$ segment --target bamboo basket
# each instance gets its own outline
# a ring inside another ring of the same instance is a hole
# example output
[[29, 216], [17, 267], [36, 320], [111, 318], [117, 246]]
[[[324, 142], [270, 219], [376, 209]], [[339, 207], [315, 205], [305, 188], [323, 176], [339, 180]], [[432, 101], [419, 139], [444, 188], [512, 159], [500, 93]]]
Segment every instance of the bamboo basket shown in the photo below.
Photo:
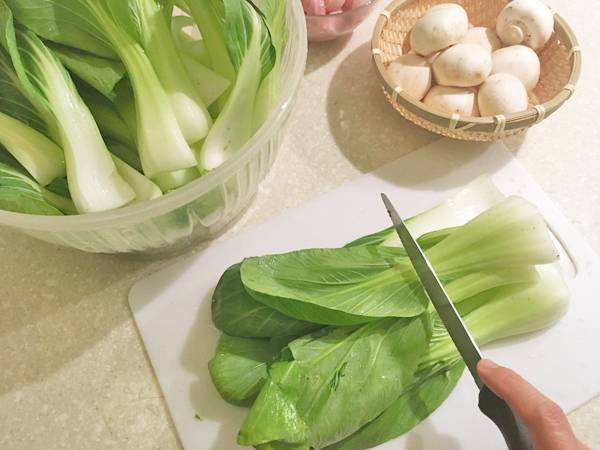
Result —
[[[372, 50], [373, 60], [381, 80], [384, 95], [390, 104], [404, 117], [419, 126], [435, 133], [455, 139], [475, 141], [493, 141], [522, 133], [528, 128], [539, 123], [552, 114], [573, 95], [581, 70], [581, 51], [574, 33], [562, 17], [555, 13], [555, 23], [554, 32], [549, 42], [538, 53], [541, 63], [541, 71], [540, 82], [530, 96], [530, 107], [525, 111], [508, 115], [502, 115], [491, 117], [465, 117], [458, 114], [448, 115], [431, 108], [406, 94], [400, 87], [395, 85], [387, 73], [387, 65], [401, 55], [410, 51], [408, 35], [416, 22], [430, 7], [448, 0], [395, 0], [381, 12], [375, 27], [372, 42]], [[464, 7], [473, 25], [490, 27], [494, 29], [497, 16], [507, 3], [507, 0], [453, 0]]]

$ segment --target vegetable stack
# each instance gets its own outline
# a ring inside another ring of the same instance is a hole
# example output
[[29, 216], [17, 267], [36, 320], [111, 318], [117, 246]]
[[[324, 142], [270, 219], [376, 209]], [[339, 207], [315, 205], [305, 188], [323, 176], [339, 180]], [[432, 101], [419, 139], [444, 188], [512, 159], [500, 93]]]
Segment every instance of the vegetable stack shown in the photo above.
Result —
[[154, 199], [194, 180], [220, 165], [241, 148], [266, 119], [278, 99], [280, 62], [287, 38], [285, 3], [278, 0], [261, 0], [259, 9], [251, 0], [182, 0], [177, 3], [187, 14], [173, 17], [173, 0], [0, 0], [0, 209], [23, 213], [54, 215], [98, 212], [122, 207], [131, 203]]
[[[262, 450], [309, 449], [356, 450], [371, 448], [406, 433], [433, 412], [450, 395], [465, 367], [452, 341], [426, 295], [392, 227], [335, 249], [311, 249], [282, 254], [248, 258], [225, 271], [214, 292], [212, 310], [214, 324], [224, 333], [209, 368], [215, 386], [226, 402], [251, 407], [239, 433], [238, 442]], [[534, 207], [519, 197], [504, 198], [487, 178], [478, 179], [452, 199], [406, 222], [422, 246], [473, 336], [481, 346], [502, 338], [541, 329], [555, 323], [567, 309], [569, 294], [557, 263], [558, 255], [545, 222]]]

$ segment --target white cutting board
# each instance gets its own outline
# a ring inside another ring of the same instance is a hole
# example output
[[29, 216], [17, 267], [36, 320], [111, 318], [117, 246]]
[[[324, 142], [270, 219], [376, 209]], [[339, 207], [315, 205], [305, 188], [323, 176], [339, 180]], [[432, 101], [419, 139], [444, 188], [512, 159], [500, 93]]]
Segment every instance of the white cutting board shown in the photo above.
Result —
[[[400, 213], [406, 217], [433, 206], [481, 174], [488, 173], [504, 193], [521, 195], [537, 205], [568, 252], [576, 267], [576, 275], [569, 280], [573, 303], [568, 314], [554, 327], [543, 332], [484, 348], [484, 355], [516, 369], [569, 412], [600, 393], [600, 352], [597, 347], [598, 323], [600, 304], [596, 294], [600, 273], [600, 264], [597, 257], [515, 159], [500, 145], [471, 144], [442, 140], [357, 179], [318, 199], [256, 228], [215, 244], [203, 251], [138, 283], [130, 292], [130, 304], [183, 445], [186, 449], [231, 450], [241, 448], [236, 443], [237, 432], [247, 410], [228, 405], [221, 399], [210, 381], [207, 364], [214, 351], [220, 333], [211, 325], [210, 308], [212, 292], [223, 270], [245, 257], [313, 247], [338, 247], [360, 236], [389, 226], [389, 219], [379, 197], [381, 191], [390, 195]], [[383, 445], [377, 449], [467, 449], [474, 450], [506, 448], [497, 430], [476, 408], [476, 388], [469, 375], [464, 375], [453, 394], [433, 415], [404, 437]]]

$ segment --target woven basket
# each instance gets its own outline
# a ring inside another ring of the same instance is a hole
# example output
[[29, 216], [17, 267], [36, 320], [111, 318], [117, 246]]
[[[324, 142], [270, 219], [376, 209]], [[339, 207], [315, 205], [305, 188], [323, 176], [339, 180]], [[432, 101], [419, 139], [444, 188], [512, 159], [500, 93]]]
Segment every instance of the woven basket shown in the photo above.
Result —
[[[457, 114], [451, 116], [437, 111], [406, 94], [387, 74], [387, 67], [395, 58], [410, 51], [408, 35], [416, 22], [430, 7], [448, 0], [396, 0], [383, 10], [376, 24], [372, 41], [372, 49], [373, 59], [381, 79], [385, 97], [402, 116], [419, 126], [428, 130], [454, 139], [478, 141], [491, 141], [505, 138], [522, 132], [540, 122], [553, 113], [572, 96], [581, 71], [581, 51], [576, 38], [570, 27], [559, 15], [555, 14], [555, 31], [546, 46], [538, 53], [541, 63], [541, 71], [540, 82], [530, 96], [530, 106], [528, 110], [513, 114], [490, 117], [462, 117]], [[494, 28], [497, 16], [506, 4], [508, 0], [453, 0], [466, 9], [471, 22], [476, 26], [484, 26]]]

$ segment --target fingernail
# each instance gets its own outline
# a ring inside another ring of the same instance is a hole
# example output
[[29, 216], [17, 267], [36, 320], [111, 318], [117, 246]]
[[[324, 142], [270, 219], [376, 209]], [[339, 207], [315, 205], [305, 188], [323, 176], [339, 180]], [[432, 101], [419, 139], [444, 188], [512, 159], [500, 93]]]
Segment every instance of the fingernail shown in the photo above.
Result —
[[486, 371], [495, 369], [499, 367], [500, 366], [491, 360], [483, 359], [478, 363], [477, 368], [479, 370]]

